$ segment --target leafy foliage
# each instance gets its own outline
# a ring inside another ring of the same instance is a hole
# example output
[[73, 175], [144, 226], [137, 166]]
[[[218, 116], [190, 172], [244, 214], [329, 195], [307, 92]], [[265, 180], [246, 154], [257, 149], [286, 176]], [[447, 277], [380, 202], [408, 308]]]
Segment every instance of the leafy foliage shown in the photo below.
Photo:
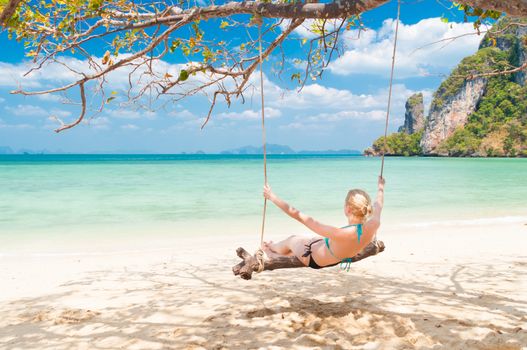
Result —
[[[387, 136], [386, 141], [386, 148], [385, 153], [386, 155], [405, 156], [412, 156], [422, 154], [422, 149], [420, 145], [420, 141], [422, 137], [423, 131], [418, 132], [410, 135], [403, 132], [393, 133]], [[378, 155], [382, 152], [384, 145], [384, 137], [381, 137], [374, 141], [373, 145], [373, 149]]]
[[411, 96], [410, 97], [407, 102], [409, 106], [413, 106], [412, 107], [422, 103], [423, 101], [423, 97], [422, 93], [418, 93]]
[[509, 54], [497, 48], [492, 47], [488, 47], [479, 50], [478, 52], [471, 56], [464, 58], [459, 65], [455, 68], [451, 74], [440, 86], [434, 94], [432, 104], [432, 109], [440, 108], [453, 96], [459, 92], [466, 80], [471, 75], [488, 73], [497, 70], [504, 70], [510, 66], [509, 61]]
[[481, 139], [477, 138], [473, 133], [466, 129], [461, 127], [457, 130], [447, 139], [441, 144], [438, 148], [439, 153], [446, 154], [450, 156], [468, 156], [472, 155], [477, 152], [481, 143]]
[[468, 22], [468, 17], [476, 17], [473, 23], [475, 29], [479, 32], [481, 26], [483, 22], [488, 19], [492, 20], [496, 20], [500, 18], [502, 14], [500, 11], [490, 10], [486, 10], [481, 8], [477, 8], [464, 4], [454, 2], [453, 5], [456, 8], [464, 12], [464, 18], [465, 22]]
[[479, 107], [476, 111], [469, 116], [466, 129], [474, 135], [481, 138], [485, 137], [490, 133], [513, 121], [517, 121], [522, 125], [526, 126], [527, 104], [527, 88], [509, 80], [506, 76], [499, 76], [491, 79], [488, 84], [487, 91], [480, 102]]

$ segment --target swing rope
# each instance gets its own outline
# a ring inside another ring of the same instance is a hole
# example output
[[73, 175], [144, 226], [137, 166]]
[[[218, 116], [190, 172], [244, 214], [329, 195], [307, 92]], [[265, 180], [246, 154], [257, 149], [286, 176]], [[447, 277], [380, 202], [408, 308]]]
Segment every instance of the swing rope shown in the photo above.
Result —
[[[260, 18], [258, 23], [259, 45], [259, 58], [260, 80], [261, 109], [262, 142], [263, 146], [263, 159], [264, 181], [264, 185], [268, 185], [267, 172], [267, 164], [266, 141], [265, 116], [264, 92], [263, 71], [262, 36], [262, 19]], [[266, 216], [267, 202], [267, 198], [264, 197], [264, 201], [262, 217], [260, 240], [260, 247], [255, 254], [257, 260], [259, 265], [258, 272], [264, 271], [264, 262], [263, 241], [264, 237]]]
[[387, 138], [388, 125], [390, 112], [392, 92], [393, 81], [395, 61], [397, 44], [398, 33], [400, 18], [400, 0], [397, 0], [397, 16], [395, 32], [394, 43], [392, 57], [391, 72], [390, 76], [389, 89], [385, 126], [384, 135], [384, 140], [382, 152], [382, 157], [380, 174], [381, 178], [383, 175], [385, 155], [386, 150]]

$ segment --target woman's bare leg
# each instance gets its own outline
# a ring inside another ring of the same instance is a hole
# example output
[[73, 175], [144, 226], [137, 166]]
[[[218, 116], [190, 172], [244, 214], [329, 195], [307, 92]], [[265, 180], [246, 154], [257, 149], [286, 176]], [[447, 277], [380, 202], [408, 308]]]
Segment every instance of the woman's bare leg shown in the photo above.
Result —
[[305, 246], [311, 239], [305, 237], [299, 236], [291, 236], [286, 239], [276, 243], [272, 242], [272, 241], [264, 243], [264, 251], [270, 256], [282, 255], [283, 256], [296, 256], [300, 260], [307, 265], [307, 258], [302, 256], [304, 254]]
[[281, 241], [275, 243], [274, 241], [265, 242], [264, 245], [266, 247], [272, 252], [282, 255], [291, 255], [292, 253], [291, 246], [294, 241], [297, 237], [298, 236], [291, 236]]

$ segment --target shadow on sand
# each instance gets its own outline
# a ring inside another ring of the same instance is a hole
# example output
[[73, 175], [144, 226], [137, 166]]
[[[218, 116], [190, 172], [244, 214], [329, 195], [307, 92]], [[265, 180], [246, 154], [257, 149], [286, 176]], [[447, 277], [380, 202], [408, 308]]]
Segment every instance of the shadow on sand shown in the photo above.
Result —
[[[146, 271], [96, 271], [61, 286], [56, 294], [0, 304], [0, 348], [43, 349], [112, 349], [116, 348], [169, 349], [284, 349], [307, 348], [334, 349], [433, 349], [520, 349], [527, 346], [527, 298], [508, 298], [507, 289], [517, 281], [527, 281], [525, 261], [510, 262], [509, 268], [497, 268], [492, 265], [452, 265], [449, 274], [430, 284], [430, 277], [422, 281], [404, 282], [382, 276], [371, 275], [364, 268], [347, 273], [337, 272], [338, 268], [316, 271], [308, 269], [270, 272], [258, 275], [251, 282], [232, 277], [229, 270], [232, 260], [222, 260], [215, 266], [196, 266], [179, 263], [158, 265]], [[481, 285], [495, 286], [492, 291], [479, 289]], [[393, 262], [383, 262], [389, 267]]]

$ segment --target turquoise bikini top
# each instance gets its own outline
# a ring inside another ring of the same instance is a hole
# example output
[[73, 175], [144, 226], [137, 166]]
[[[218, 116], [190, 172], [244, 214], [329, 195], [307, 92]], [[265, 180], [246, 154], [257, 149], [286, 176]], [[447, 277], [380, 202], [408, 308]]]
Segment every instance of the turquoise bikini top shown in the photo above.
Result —
[[[349, 271], [351, 264], [354, 260], [351, 258], [347, 258], [341, 259], [336, 256], [331, 249], [329, 243], [329, 238], [325, 237], [327, 238], [324, 238], [325, 244], [328, 250], [331, 254], [331, 255], [337, 259], [341, 260], [341, 265], [340, 263], [341, 269], [348, 271]], [[353, 226], [356, 226], [358, 242], [360, 243], [360, 239], [363, 233], [363, 224], [352, 224], [341, 228], [345, 228]]]

